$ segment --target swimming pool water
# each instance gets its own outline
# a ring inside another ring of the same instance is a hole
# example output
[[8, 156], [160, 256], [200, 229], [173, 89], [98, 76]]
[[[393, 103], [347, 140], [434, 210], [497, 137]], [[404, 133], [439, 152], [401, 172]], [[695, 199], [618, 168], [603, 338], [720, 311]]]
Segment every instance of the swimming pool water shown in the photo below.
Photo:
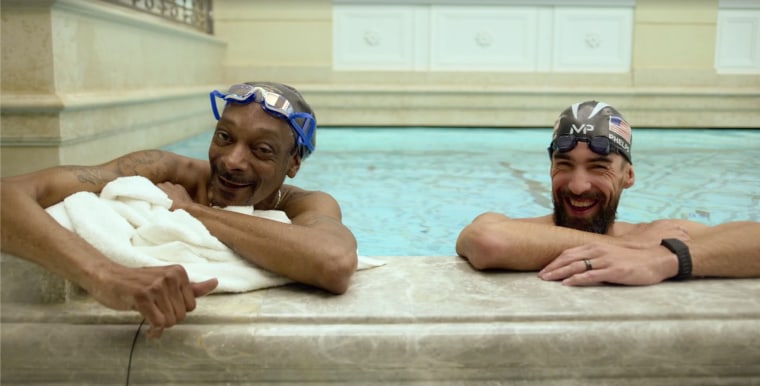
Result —
[[[545, 215], [551, 212], [549, 160], [546, 150], [551, 134], [551, 129], [401, 128], [319, 128], [315, 153], [303, 163], [297, 177], [285, 182], [307, 189], [323, 190], [334, 196], [342, 206], [344, 223], [355, 233], [361, 255], [380, 256], [455, 255], [454, 246], [459, 231], [477, 215], [486, 211], [498, 211], [515, 218]], [[733, 220], [760, 220], [760, 130], [732, 130], [637, 129], [634, 134], [632, 152], [636, 184], [623, 193], [618, 211], [618, 220], [632, 222], [651, 221], [662, 218], [683, 218], [711, 225]], [[206, 159], [211, 131], [163, 148], [192, 157]]]

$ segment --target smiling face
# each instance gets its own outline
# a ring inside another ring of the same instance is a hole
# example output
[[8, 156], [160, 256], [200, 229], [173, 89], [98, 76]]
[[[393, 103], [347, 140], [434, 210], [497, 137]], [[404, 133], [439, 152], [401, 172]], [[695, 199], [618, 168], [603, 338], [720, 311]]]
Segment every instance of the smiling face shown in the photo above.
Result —
[[231, 103], [226, 106], [222, 115], [217, 124], [209, 149], [209, 158], [211, 169], [211, 178], [209, 184], [209, 200], [212, 205], [224, 207], [231, 206], [253, 205], [257, 207], [264, 201], [274, 203], [274, 199], [286, 176], [294, 177], [300, 166], [300, 158], [293, 152], [295, 144], [293, 134], [287, 122], [273, 117], [265, 112], [257, 102], [244, 105]]
[[579, 142], [573, 150], [564, 153], [555, 151], [552, 157], [551, 174], [554, 209], [554, 221], [556, 225], [605, 235], [614, 221], [618, 203], [623, 190], [633, 185], [634, 177], [632, 166], [621, 156], [615, 153], [603, 155], [592, 152], [586, 142]]

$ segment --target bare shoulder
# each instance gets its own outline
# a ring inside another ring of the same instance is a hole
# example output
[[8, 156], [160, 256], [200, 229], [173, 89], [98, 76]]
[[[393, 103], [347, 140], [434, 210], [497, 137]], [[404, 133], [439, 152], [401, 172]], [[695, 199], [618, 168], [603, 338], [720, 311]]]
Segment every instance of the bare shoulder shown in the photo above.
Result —
[[473, 225], [483, 225], [491, 223], [497, 223], [514, 222], [538, 224], [549, 225], [554, 225], [554, 221], [552, 215], [541, 216], [539, 217], [512, 218], [502, 213], [492, 212], [486, 212], [477, 216], [472, 222]]
[[525, 222], [529, 223], [544, 224], [549, 225], [553, 224], [553, 220], [552, 215], [548, 215], [544, 216], [528, 218], [511, 218], [504, 214], [495, 212], [486, 212], [477, 216], [473, 221], [473, 223], [483, 224], [488, 223], [495, 223], [509, 221]]
[[612, 226], [610, 230], [608, 231], [608, 235], [618, 237], [624, 236], [632, 232], [638, 228], [642, 228], [648, 224], [642, 223], [637, 224], [620, 221], [615, 221]]
[[549, 225], [554, 225], [554, 222], [553, 215], [546, 215], [544, 216], [534, 217], [530, 218], [526, 218], [518, 219], [518, 220], [531, 223]]
[[299, 216], [308, 215], [319, 215], [332, 217], [340, 221], [341, 217], [341, 209], [336, 199], [326, 192], [307, 190], [291, 185], [284, 184], [282, 187], [282, 200], [280, 207], [287, 214], [289, 218], [293, 219]]

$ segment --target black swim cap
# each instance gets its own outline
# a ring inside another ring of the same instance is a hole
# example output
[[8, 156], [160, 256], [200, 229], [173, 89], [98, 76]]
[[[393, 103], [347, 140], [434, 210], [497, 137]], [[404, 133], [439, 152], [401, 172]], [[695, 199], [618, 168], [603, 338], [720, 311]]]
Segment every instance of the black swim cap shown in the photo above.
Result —
[[[610, 151], [615, 151], [623, 156], [628, 162], [632, 164], [631, 151], [632, 135], [630, 126], [615, 108], [603, 102], [593, 101], [586, 101], [571, 105], [562, 112], [554, 124], [552, 142], [549, 148], [551, 153], [558, 148], [557, 137], [572, 137], [572, 147], [574, 147], [577, 140], [585, 141], [591, 144], [593, 139], [598, 137], [607, 138]], [[598, 138], [595, 142], [606, 142]]]

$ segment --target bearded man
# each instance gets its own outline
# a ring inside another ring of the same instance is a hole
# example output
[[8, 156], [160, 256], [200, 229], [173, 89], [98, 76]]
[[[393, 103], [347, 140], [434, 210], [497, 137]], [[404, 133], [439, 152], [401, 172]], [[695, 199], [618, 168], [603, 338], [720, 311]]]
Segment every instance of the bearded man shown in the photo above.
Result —
[[614, 221], [622, 191], [634, 185], [634, 172], [631, 155], [632, 134], [630, 126], [617, 109], [603, 102], [586, 101], [571, 105], [560, 114], [554, 125], [552, 140], [548, 148], [551, 165], [550, 170], [554, 213], [534, 218], [512, 219], [502, 214], [489, 212], [480, 215], [460, 232], [455, 250], [477, 269], [505, 269], [523, 271], [539, 271], [538, 276], [543, 280], [561, 281], [566, 285], [592, 285], [606, 283], [629, 285], [652, 285], [668, 279], [681, 280], [697, 277], [760, 277], [760, 222], [738, 221], [711, 226], [681, 219], [668, 219], [639, 224]]

